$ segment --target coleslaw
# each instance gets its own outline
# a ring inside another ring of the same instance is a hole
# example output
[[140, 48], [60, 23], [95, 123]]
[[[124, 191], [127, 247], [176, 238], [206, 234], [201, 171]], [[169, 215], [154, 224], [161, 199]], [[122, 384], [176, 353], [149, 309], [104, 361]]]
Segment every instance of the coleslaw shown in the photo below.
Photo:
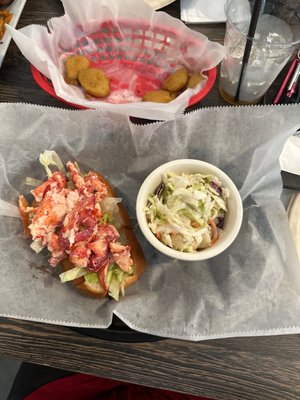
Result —
[[166, 245], [176, 250], [184, 252], [196, 252], [211, 246], [216, 242], [222, 233], [222, 229], [227, 209], [227, 200], [229, 196], [229, 190], [222, 186], [222, 182], [216, 177], [212, 175], [200, 173], [188, 174], [167, 173], [162, 176], [162, 183], [154, 192], [149, 194], [145, 212], [149, 228], [158, 239]]

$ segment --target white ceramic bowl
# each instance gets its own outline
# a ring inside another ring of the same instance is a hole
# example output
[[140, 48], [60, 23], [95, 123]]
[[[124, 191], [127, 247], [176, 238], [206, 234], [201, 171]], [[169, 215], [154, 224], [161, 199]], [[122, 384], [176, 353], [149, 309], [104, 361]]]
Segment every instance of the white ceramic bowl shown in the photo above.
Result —
[[[166, 255], [180, 260], [193, 261], [205, 260], [217, 256], [230, 246], [237, 236], [241, 226], [243, 214], [243, 208], [241, 199], [238, 191], [232, 180], [221, 170], [213, 165], [203, 161], [192, 159], [181, 159], [169, 162], [162, 165], [150, 173], [141, 186], [137, 197], [136, 206], [137, 219], [142, 232], [146, 238], [157, 250]], [[228, 209], [225, 217], [222, 234], [219, 238], [212, 246], [193, 253], [182, 252], [171, 248], [167, 246], [157, 239], [148, 226], [145, 211], [145, 207], [147, 203], [147, 198], [150, 193], [154, 192], [162, 180], [162, 174], [170, 171], [178, 173], [196, 173], [198, 172], [211, 174], [219, 179], [224, 187], [228, 189], [230, 194], [227, 200], [227, 205]]]

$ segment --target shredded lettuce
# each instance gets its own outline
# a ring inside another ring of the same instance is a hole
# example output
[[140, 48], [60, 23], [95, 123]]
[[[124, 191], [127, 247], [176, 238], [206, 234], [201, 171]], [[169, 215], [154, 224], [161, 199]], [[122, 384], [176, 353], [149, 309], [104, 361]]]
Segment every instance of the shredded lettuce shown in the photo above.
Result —
[[126, 273], [120, 269], [118, 265], [116, 264], [110, 264], [108, 270], [106, 277], [106, 284], [108, 288], [109, 295], [117, 301], [119, 300], [120, 295], [124, 296], [125, 292], [125, 281]]
[[102, 206], [103, 211], [115, 213], [119, 212], [118, 203], [119, 203], [123, 200], [121, 198], [113, 197], [107, 197], [103, 199], [101, 203], [101, 208]]
[[71, 269], [60, 274], [59, 276], [61, 280], [62, 284], [63, 283], [74, 280], [85, 275], [87, 273], [87, 269], [85, 268], [79, 267], [75, 267]]
[[122, 222], [120, 218], [119, 206], [118, 205], [122, 200], [121, 198], [107, 197], [101, 201], [101, 211], [102, 209], [104, 220], [103, 218], [103, 223], [107, 222], [113, 224], [117, 229], [121, 226]]
[[52, 177], [52, 172], [50, 168], [48, 166], [53, 165], [57, 167], [59, 171], [66, 173], [64, 166], [60, 158], [56, 152], [51, 150], [47, 150], [40, 154], [39, 159], [40, 162], [44, 167], [46, 171], [48, 177]]
[[25, 180], [25, 185], [35, 187], [41, 186], [40, 185], [44, 182], [41, 180], [30, 177], [26, 177]]
[[99, 278], [99, 274], [95, 272], [87, 272], [86, 274], [85, 272], [84, 278], [86, 282], [92, 285], [98, 285], [100, 282]]
[[32, 242], [30, 246], [33, 250], [37, 253], [41, 252], [44, 248], [45, 246], [41, 244], [41, 240], [36, 240]]
[[0, 199], [0, 214], [1, 216], [5, 216], [19, 218], [21, 217], [20, 211], [18, 207], [4, 200]]
[[[108, 288], [108, 294], [117, 301], [119, 300], [120, 296], [124, 296], [125, 292], [125, 280], [127, 276], [134, 274], [134, 267], [132, 267], [132, 271], [129, 273], [122, 271], [118, 265], [114, 263], [109, 265], [105, 280], [105, 282]], [[90, 272], [87, 268], [77, 267], [73, 268], [59, 275], [62, 283], [68, 282], [83, 276], [87, 283], [94, 285], [100, 285], [99, 274], [94, 272]]]
[[100, 219], [99, 219], [102, 224], [110, 223], [112, 222], [112, 218], [111, 214], [107, 213], [103, 213]]

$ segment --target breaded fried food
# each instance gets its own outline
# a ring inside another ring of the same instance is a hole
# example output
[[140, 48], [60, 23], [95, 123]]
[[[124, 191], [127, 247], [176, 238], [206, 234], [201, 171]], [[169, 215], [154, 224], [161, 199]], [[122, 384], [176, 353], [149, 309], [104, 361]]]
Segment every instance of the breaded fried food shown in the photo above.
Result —
[[187, 69], [183, 67], [179, 69], [170, 75], [164, 80], [161, 88], [170, 92], [177, 92], [181, 90], [185, 87], [187, 83], [189, 78], [189, 74]]
[[88, 58], [84, 56], [80, 55], [74, 55], [69, 57], [68, 57], [65, 63], [65, 81], [69, 84], [78, 85], [78, 80], [77, 80], [79, 72], [88, 68], [90, 64], [90, 62]]
[[96, 97], [105, 97], [109, 95], [110, 91], [110, 84], [109, 80], [103, 71], [99, 69], [93, 68], [86, 68], [88, 69], [81, 70], [78, 75], [78, 80], [80, 84], [85, 90], [88, 95]]
[[5, 32], [5, 24], [10, 22], [13, 16], [14, 15], [7, 10], [0, 10], [0, 39], [1, 41], [3, 37]]
[[142, 101], [156, 102], [159, 103], [167, 103], [174, 99], [177, 96], [173, 93], [171, 93], [165, 90], [154, 90], [156, 91], [151, 91], [146, 93], [142, 99]]
[[187, 88], [195, 88], [203, 79], [204, 81], [204, 76], [201, 74], [197, 72], [195, 72], [190, 75], [190, 76], [187, 83]]

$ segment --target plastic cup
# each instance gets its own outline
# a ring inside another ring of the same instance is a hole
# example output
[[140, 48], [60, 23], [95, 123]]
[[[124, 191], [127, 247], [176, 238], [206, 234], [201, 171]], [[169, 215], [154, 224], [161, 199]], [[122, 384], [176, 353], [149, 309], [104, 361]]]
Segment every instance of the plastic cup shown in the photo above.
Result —
[[[283, 68], [300, 45], [300, 2], [293, 0], [264, 0], [262, 4], [255, 32], [254, 38], [247, 37], [254, 2], [246, 0], [226, 0], [225, 5], [225, 11], [227, 19], [224, 45], [227, 52], [226, 58], [221, 63], [219, 86], [222, 97], [231, 104], [254, 104], [259, 102]], [[251, 41], [251, 50], [249, 58], [242, 71], [242, 63], [247, 39]], [[240, 81], [240, 90], [237, 89]]]

